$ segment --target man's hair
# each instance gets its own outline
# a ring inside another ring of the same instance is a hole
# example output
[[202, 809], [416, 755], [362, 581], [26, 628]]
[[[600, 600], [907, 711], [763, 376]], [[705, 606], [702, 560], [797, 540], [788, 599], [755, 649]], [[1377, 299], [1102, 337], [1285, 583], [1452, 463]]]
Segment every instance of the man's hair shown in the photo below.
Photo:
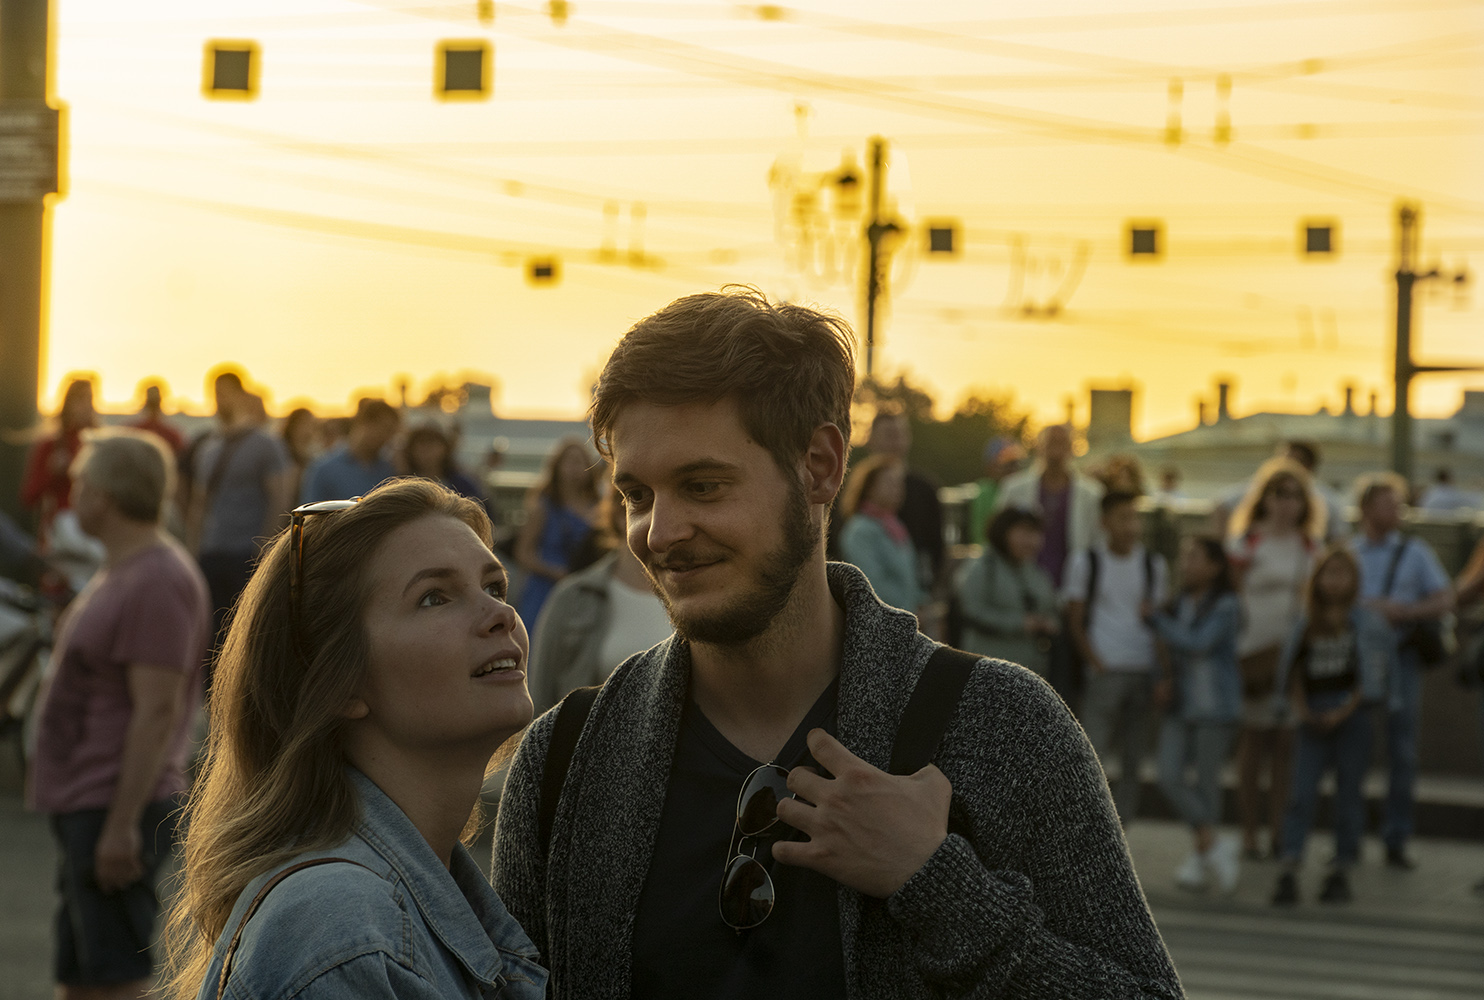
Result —
[[356, 412], [352, 421], [357, 424], [363, 424], [383, 420], [390, 420], [399, 423], [401, 418], [397, 410], [384, 400], [376, 398], [363, 398], [358, 402]]
[[1286, 449], [1287, 455], [1311, 473], [1316, 470], [1319, 462], [1318, 449], [1316, 445], [1310, 442], [1302, 440], [1292, 440], [1287, 442]]
[[244, 383], [240, 374], [233, 370], [226, 370], [216, 375], [213, 380], [214, 390], [219, 393], [224, 389], [240, 391], [245, 391]]
[[1356, 486], [1358, 498], [1357, 504], [1363, 511], [1381, 491], [1391, 490], [1403, 505], [1408, 501], [1409, 488], [1405, 479], [1393, 472], [1374, 472], [1361, 477]]
[[1119, 491], [1113, 491], [1105, 494], [1100, 500], [1100, 510], [1102, 515], [1106, 516], [1119, 507], [1126, 504], [1131, 505], [1136, 503], [1138, 499], [1137, 495], [1132, 493]]
[[853, 333], [843, 319], [790, 303], [771, 304], [760, 290], [744, 286], [728, 286], [719, 292], [685, 296], [637, 323], [616, 346], [598, 379], [589, 413], [595, 443], [603, 456], [611, 459], [610, 435], [622, 408], [637, 402], [665, 405], [713, 403], [728, 397], [736, 399], [746, 431], [768, 451], [782, 470], [790, 470], [808, 446], [812, 433], [823, 424], [835, 424], [848, 442], [850, 434], [850, 409], [855, 379]]
[[135, 521], [159, 523], [165, 499], [174, 489], [175, 461], [167, 446], [155, 434], [126, 428], [113, 428], [89, 433], [74, 465], [74, 473], [108, 496], [123, 515]]

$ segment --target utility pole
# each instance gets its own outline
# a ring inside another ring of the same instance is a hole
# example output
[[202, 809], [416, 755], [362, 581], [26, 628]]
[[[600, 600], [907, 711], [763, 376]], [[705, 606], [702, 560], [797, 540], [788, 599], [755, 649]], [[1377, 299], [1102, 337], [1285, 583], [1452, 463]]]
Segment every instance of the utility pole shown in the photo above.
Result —
[[1421, 210], [1414, 204], [1402, 202], [1397, 208], [1396, 332], [1395, 336], [1394, 387], [1395, 401], [1392, 418], [1392, 470], [1410, 482], [1414, 471], [1414, 443], [1409, 401], [1410, 381], [1419, 374], [1484, 370], [1480, 365], [1423, 365], [1413, 362], [1411, 344], [1414, 288], [1419, 281], [1426, 281], [1445, 277], [1461, 285], [1467, 279], [1464, 271], [1447, 277], [1436, 268], [1420, 274], [1414, 270], [1417, 261]]
[[19, 492], [26, 452], [25, 434], [36, 422], [43, 311], [45, 196], [58, 190], [59, 113], [48, 105], [49, 0], [0, 0], [0, 509], [19, 514]]
[[882, 198], [885, 181], [886, 159], [886, 141], [878, 136], [870, 139], [870, 217], [864, 233], [868, 247], [865, 296], [866, 318], [866, 360], [865, 371], [867, 378], [873, 374], [878, 300], [886, 291], [887, 280], [885, 268], [887, 254], [883, 248], [883, 242], [901, 231], [901, 227], [894, 221], [882, 218]]

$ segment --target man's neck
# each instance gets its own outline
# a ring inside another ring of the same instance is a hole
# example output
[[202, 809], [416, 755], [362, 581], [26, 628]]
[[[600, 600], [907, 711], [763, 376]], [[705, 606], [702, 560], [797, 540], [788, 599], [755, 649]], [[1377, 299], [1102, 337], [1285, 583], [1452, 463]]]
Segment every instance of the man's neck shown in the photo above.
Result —
[[163, 540], [162, 533], [156, 524], [125, 519], [120, 517], [102, 529], [98, 537], [105, 550], [105, 566], [115, 566], [137, 553], [153, 547]]
[[380, 448], [373, 449], [368, 442], [352, 438], [347, 441], [348, 452], [354, 459], [364, 465], [371, 465], [379, 458]]
[[1134, 552], [1137, 546], [1138, 542], [1132, 542], [1116, 545], [1110, 541], [1107, 546], [1109, 553], [1118, 557], [1124, 557], [1128, 556]]
[[1052, 491], [1059, 491], [1066, 488], [1070, 484], [1071, 480], [1069, 469], [1063, 465], [1047, 465], [1043, 470], [1041, 477], [1041, 484], [1043, 488]]
[[757, 760], [773, 760], [817, 700], [839, 672], [844, 641], [845, 613], [830, 592], [822, 555], [805, 568], [788, 605], [765, 633], [737, 647], [692, 642], [692, 690], [696, 701], [708, 720], [736, 747]]
[[1392, 533], [1396, 529], [1388, 527], [1384, 528], [1368, 523], [1362, 523], [1363, 531], [1368, 541], [1374, 544], [1385, 541]]

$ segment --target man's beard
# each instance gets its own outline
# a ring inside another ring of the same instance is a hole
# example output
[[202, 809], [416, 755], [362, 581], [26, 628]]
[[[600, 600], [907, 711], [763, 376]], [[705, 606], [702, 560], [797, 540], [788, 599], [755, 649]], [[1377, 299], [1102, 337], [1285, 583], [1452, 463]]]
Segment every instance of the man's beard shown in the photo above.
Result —
[[679, 637], [690, 642], [729, 646], [742, 645], [764, 633], [787, 606], [803, 569], [820, 543], [820, 532], [813, 523], [802, 484], [792, 480], [782, 514], [782, 539], [777, 547], [764, 556], [753, 587], [741, 595], [728, 607], [704, 613], [686, 615], [677, 609], [658, 585], [654, 587]]

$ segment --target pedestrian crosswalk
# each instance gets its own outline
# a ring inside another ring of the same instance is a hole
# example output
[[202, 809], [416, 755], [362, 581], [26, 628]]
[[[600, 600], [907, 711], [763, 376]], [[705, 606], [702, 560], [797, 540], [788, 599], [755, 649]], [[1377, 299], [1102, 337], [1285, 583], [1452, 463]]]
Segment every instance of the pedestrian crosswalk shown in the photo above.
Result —
[[1193, 902], [1188, 905], [1154, 905], [1154, 915], [1191, 1000], [1471, 1000], [1484, 997], [1484, 933], [1477, 922], [1391, 921], [1369, 914], [1254, 911]]

